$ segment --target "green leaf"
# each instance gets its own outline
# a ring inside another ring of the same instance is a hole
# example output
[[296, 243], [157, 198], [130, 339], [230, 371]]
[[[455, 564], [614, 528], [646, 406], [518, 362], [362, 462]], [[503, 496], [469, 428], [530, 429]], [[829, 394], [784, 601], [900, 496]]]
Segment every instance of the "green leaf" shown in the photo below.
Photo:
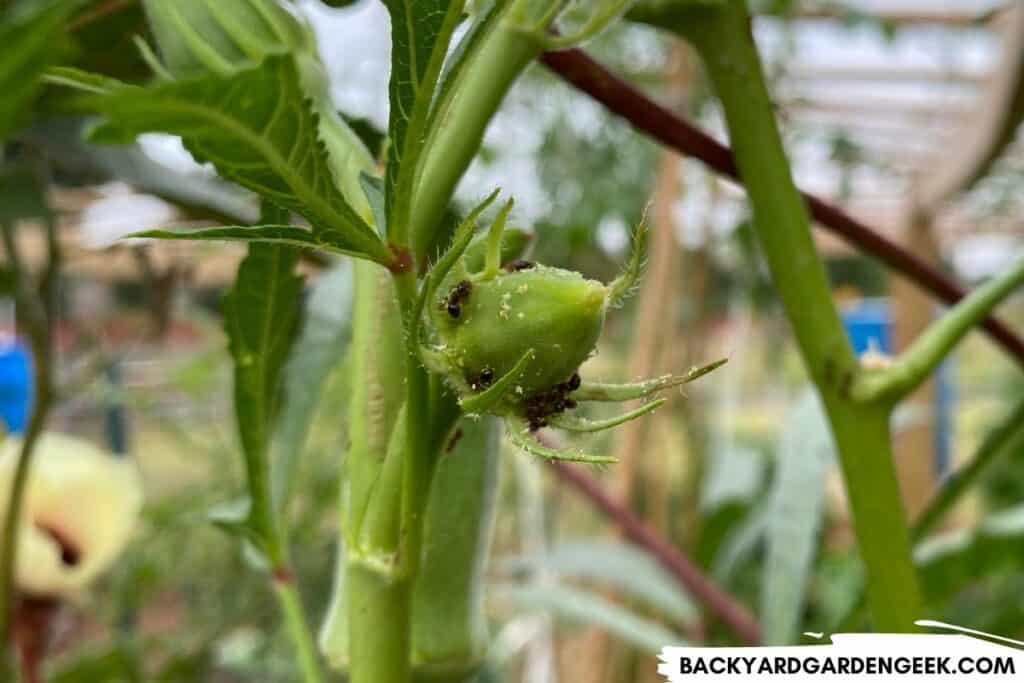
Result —
[[[234, 285], [224, 299], [224, 317], [234, 364], [234, 401], [236, 420], [245, 460], [246, 475], [252, 508], [248, 519], [264, 540], [272, 538], [269, 473], [267, 452], [272, 425], [276, 416], [280, 397], [280, 372], [288, 355], [297, 326], [302, 279], [293, 273], [299, 252], [291, 247], [255, 243], [249, 245], [249, 253], [242, 262]], [[267, 548], [273, 562], [278, 548]]]
[[129, 86], [86, 98], [86, 103], [107, 117], [107, 123], [94, 133], [101, 139], [107, 138], [112, 125], [117, 138], [149, 132], [162, 132], [179, 135], [198, 162], [212, 162], [222, 177], [232, 180], [283, 207], [306, 216], [319, 240], [337, 251], [389, 264], [391, 254], [367, 223], [347, 203], [335, 183], [322, 142], [318, 138], [317, 119], [304, 96], [294, 60], [289, 56], [267, 58], [262, 64], [225, 78], [214, 76], [164, 83], [148, 88]]
[[96, 73], [86, 71], [74, 67], [60, 66], [55, 66], [47, 69], [42, 77], [43, 81], [50, 84], [58, 85], [93, 94], [106, 94], [129, 85], [125, 82]]
[[728, 534], [717, 547], [712, 570], [713, 577], [723, 585], [729, 585], [740, 569], [751, 560], [764, 538], [766, 528], [769, 522], [767, 508], [771, 501], [764, 500], [747, 510], [746, 515], [731, 528]]
[[659, 611], [681, 625], [690, 622], [699, 615], [693, 603], [674, 578], [647, 554], [629, 545], [610, 541], [583, 540], [562, 542], [539, 557], [523, 556], [508, 558], [502, 562], [503, 567], [513, 570], [524, 569], [544, 569], [565, 577], [601, 582], [644, 604]]
[[658, 653], [665, 645], [686, 646], [682, 637], [658, 624], [643, 618], [622, 607], [592, 593], [563, 585], [532, 584], [528, 585], [500, 584], [491, 587], [492, 598], [510, 603], [521, 611], [546, 611], [567, 622], [589, 626], [593, 625], [600, 626], [621, 639], [649, 653]]
[[258, 225], [256, 226], [226, 226], [189, 230], [152, 230], [132, 234], [127, 237], [178, 240], [241, 241], [251, 243], [270, 243], [298, 247], [315, 248], [347, 254], [324, 239], [324, 233], [318, 236], [303, 227], [284, 225]]
[[1020, 569], [1024, 555], [1024, 504], [990, 515], [974, 530], [958, 530], [930, 537], [921, 543], [915, 550], [915, 559], [924, 589], [930, 601], [937, 602], [948, 599], [973, 582], [1002, 570]]
[[[5, 9], [0, 16], [0, 45], [4, 46], [0, 52], [0, 91], [3, 95], [0, 99], [0, 141], [6, 140], [26, 117], [26, 109], [41, 87], [39, 76], [50, 65], [59, 59], [63, 53], [65, 24], [76, 3], [55, 0], [47, 2], [26, 3]], [[26, 6], [28, 11], [18, 11]]]
[[[389, 118], [389, 145], [386, 180], [386, 200], [388, 224], [395, 230], [396, 201], [411, 202], [412, 185], [425, 134], [425, 126], [437, 82], [452, 33], [461, 18], [465, 0], [383, 0], [391, 18], [391, 74], [389, 86], [390, 113]], [[405, 220], [408, 216], [401, 216], [398, 220]]]
[[37, 175], [27, 165], [15, 163], [10, 165], [0, 165], [0, 222], [7, 223], [25, 219], [46, 219], [51, 213], [45, 191]]
[[275, 498], [281, 506], [287, 500], [298, 464], [304, 452], [310, 427], [326, 380], [332, 369], [338, 366], [347, 349], [350, 335], [353, 298], [353, 277], [351, 261], [339, 260], [332, 268], [323, 273], [311, 288], [306, 302], [301, 331], [295, 342], [283, 371], [283, 389], [285, 398], [273, 440], [273, 460], [272, 467]]
[[767, 556], [763, 567], [761, 617], [765, 645], [792, 645], [797, 639], [813, 562], [816, 555], [818, 534], [823, 518], [825, 477], [829, 464], [835, 461], [833, 441], [817, 392], [809, 386], [792, 410], [782, 432], [776, 453], [777, 465], [768, 511], [766, 534]]
[[258, 203], [251, 193], [206, 172], [179, 170], [159, 162], [147, 155], [138, 144], [103, 146], [88, 144], [82, 138], [83, 119], [72, 117], [37, 123], [25, 131], [21, 137], [34, 149], [39, 149], [50, 158], [55, 172], [69, 174], [85, 182], [98, 184], [111, 179], [117, 179], [186, 209], [190, 215], [228, 224], [253, 224], [259, 217]]
[[359, 178], [360, 184], [364, 194], [371, 209], [378, 231], [382, 235], [386, 235], [386, 213], [384, 191], [384, 184], [382, 179], [365, 172], [361, 172]]
[[253, 516], [251, 499], [246, 497], [213, 505], [207, 512], [206, 517], [211, 524], [230, 537], [241, 542], [245, 560], [250, 567], [257, 570], [266, 570], [270, 565], [267, 555], [265, 534]]

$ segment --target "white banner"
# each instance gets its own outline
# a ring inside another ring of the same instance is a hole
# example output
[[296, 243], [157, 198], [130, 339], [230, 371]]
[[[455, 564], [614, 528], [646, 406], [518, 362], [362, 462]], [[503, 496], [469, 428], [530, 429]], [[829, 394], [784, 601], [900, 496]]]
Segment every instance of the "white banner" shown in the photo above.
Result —
[[[959, 682], [1024, 680], [1024, 643], [938, 622], [920, 621], [917, 625], [954, 630], [958, 634], [833, 634], [823, 644], [785, 647], [725, 647], [721, 648], [665, 647], [660, 654], [658, 671], [671, 683], [749, 681], [854, 681], [889, 680], [924, 681], [955, 680]], [[822, 634], [806, 634], [821, 639]]]

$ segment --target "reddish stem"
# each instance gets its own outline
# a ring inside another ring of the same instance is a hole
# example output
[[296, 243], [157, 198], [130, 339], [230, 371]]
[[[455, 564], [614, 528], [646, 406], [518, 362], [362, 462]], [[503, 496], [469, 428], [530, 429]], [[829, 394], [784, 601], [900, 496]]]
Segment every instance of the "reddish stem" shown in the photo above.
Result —
[[18, 602], [15, 610], [12, 636], [18, 651], [21, 672], [24, 683], [42, 683], [42, 666], [51, 642], [52, 627], [60, 611], [60, 604], [56, 599], [23, 597]]
[[[579, 49], [543, 53], [541, 60], [546, 66], [568, 82], [628, 121], [636, 128], [679, 152], [699, 159], [716, 171], [738, 181], [738, 175], [731, 150], [653, 100]], [[854, 246], [874, 256], [887, 265], [906, 276], [948, 304], [954, 304], [966, 295], [963, 289], [951, 279], [917, 256], [826, 201], [807, 193], [802, 193], [811, 214], [817, 222]], [[988, 334], [1022, 365], [1024, 365], [1024, 341], [997, 318], [990, 316], [981, 324]]]
[[563, 462], [552, 462], [552, 467], [561, 480], [571, 485], [587, 498], [610, 519], [618, 525], [626, 537], [644, 549], [679, 580], [687, 589], [744, 642], [750, 645], [759, 645], [761, 641], [760, 626], [748, 610], [740, 603], [707, 577], [684, 555], [647, 525], [625, 506], [615, 500], [605, 492], [599, 483], [579, 468]]

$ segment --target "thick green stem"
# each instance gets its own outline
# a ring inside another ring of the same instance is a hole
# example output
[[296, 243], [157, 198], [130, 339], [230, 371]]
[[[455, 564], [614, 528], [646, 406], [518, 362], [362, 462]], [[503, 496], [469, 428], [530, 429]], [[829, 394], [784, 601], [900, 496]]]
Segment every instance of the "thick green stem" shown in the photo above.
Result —
[[[968, 465], [950, 477], [912, 525], [910, 534], [916, 545], [927, 536], [963, 496], [1000, 457], [1024, 448], [1024, 398], [1022, 398], [1000, 423], [987, 435]], [[860, 594], [832, 631], [842, 633], [856, 630], [864, 620], [864, 595]]]
[[411, 238], [414, 252], [420, 260], [432, 244], [459, 181], [480, 148], [487, 126], [514, 82], [523, 71], [543, 50], [542, 44], [514, 26], [509, 18], [503, 16], [495, 18], [480, 40], [479, 46], [459, 72], [458, 80], [446, 90], [445, 100], [441, 102], [437, 121], [424, 147], [421, 173], [413, 193]]
[[348, 618], [343, 627], [349, 642], [328, 644], [337, 650], [327, 654], [334, 661], [349, 664], [351, 683], [407, 683], [409, 674], [410, 611], [408, 578], [400, 576], [398, 568], [401, 485], [405, 435], [403, 414], [406, 355], [401, 320], [391, 276], [385, 270], [366, 262], [355, 263], [355, 301], [351, 355], [352, 394], [349, 418], [349, 442], [342, 522], [346, 540], [346, 569], [334, 591], [345, 596], [345, 601], [336, 600], [335, 608], [348, 611], [345, 617], [332, 613], [328, 620], [342, 629], [341, 619]]
[[668, 27], [692, 41], [701, 53], [724, 110], [741, 177], [749, 193], [758, 237], [808, 370], [823, 399], [840, 456], [854, 518], [860, 551], [867, 569], [869, 600], [878, 630], [909, 631], [921, 613], [920, 593], [911, 557], [910, 542], [892, 459], [887, 407], [851, 404], [841, 387], [857, 372], [857, 364], [836, 311], [825, 271], [812, 238], [807, 210], [794, 184], [773, 111], [743, 0], [730, 0], [718, 8], [699, 9], [684, 15], [688, 20]]
[[884, 401], [894, 403], [911, 392], [927, 378], [962, 338], [979, 323], [986, 318], [993, 308], [1024, 284], [1024, 258], [1007, 271], [996, 276], [972, 292], [927, 329], [888, 367], [858, 374], [851, 388], [851, 394], [856, 400], [868, 402]]
[[410, 617], [411, 581], [407, 578], [399, 577], [383, 568], [364, 565], [350, 557], [346, 577], [346, 594], [348, 599], [350, 672], [349, 679], [351, 683], [409, 683], [411, 670], [409, 653], [411, 640]]

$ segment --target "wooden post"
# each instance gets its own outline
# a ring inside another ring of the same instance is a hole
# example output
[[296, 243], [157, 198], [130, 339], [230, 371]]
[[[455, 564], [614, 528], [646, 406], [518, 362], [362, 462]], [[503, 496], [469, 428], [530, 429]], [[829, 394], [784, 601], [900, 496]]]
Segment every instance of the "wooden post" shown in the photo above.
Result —
[[[914, 518], [922, 510], [937, 488], [936, 458], [937, 394], [936, 383], [931, 379], [905, 400], [897, 410], [897, 419], [902, 415], [909, 422], [904, 426], [894, 424], [894, 448], [897, 470], [905, 507], [910, 518]], [[894, 349], [901, 352], [932, 322], [936, 311], [932, 298], [904, 277], [892, 274], [890, 291], [892, 304]], [[914, 208], [907, 212], [904, 229], [904, 244], [913, 252], [934, 262], [939, 261], [939, 251], [932, 225], [932, 214], [926, 210]]]

